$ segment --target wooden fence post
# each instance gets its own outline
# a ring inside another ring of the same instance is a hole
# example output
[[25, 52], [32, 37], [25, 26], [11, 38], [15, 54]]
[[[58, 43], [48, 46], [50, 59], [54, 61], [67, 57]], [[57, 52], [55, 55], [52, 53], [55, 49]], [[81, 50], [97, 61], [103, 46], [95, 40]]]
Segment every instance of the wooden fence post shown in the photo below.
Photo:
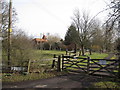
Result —
[[52, 67], [53, 69], [55, 66], [55, 60], [53, 60]]
[[87, 74], [89, 74], [90, 64], [90, 57], [86, 57], [88, 58], [87, 65]]
[[55, 53], [53, 58], [56, 58], [56, 54]]
[[119, 66], [118, 71], [118, 77], [120, 80], [120, 56], [119, 54], [118, 63], [118, 68]]
[[58, 56], [58, 60], [57, 69], [59, 73], [61, 70], [61, 56]]
[[29, 74], [30, 70], [30, 65], [31, 61], [29, 59], [28, 61], [28, 66], [27, 71]]
[[68, 50], [66, 50], [66, 56], [68, 54]]
[[63, 71], [64, 63], [64, 54], [62, 54], [62, 69]]

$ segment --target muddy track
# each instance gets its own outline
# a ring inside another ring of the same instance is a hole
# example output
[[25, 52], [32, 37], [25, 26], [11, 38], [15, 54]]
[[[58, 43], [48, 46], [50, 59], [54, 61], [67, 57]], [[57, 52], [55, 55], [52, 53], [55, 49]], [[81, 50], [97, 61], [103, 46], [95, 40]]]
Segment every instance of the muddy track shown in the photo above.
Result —
[[21, 82], [11, 83], [3, 83], [2, 87], [3, 89], [6, 88], [91, 88], [95, 87], [93, 85], [93, 83], [100, 81], [102, 81], [105, 79], [102, 77], [94, 76], [86, 75], [88, 74], [78, 73], [70, 73], [68, 74], [59, 76], [47, 79], [36, 80], [28, 81]]

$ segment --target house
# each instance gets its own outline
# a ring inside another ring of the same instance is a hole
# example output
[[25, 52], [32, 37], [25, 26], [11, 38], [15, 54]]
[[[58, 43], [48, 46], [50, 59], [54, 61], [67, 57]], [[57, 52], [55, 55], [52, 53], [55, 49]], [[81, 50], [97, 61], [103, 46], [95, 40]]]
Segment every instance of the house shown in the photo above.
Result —
[[42, 38], [37, 38], [33, 39], [34, 45], [37, 49], [42, 49], [43, 48], [43, 44], [47, 42], [48, 42], [47, 38], [44, 34]]

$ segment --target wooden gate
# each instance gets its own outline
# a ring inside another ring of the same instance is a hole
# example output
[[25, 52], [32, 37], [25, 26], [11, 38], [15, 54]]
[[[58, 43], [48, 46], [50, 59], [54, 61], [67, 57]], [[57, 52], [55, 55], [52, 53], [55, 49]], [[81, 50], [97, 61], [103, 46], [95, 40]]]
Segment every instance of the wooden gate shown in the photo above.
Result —
[[109, 76], [114, 77], [118, 76], [119, 69], [118, 60], [114, 59], [110, 60], [112, 59], [107, 60], [109, 59], [90, 59], [89, 70], [89, 74], [92, 75], [105, 75]]
[[71, 71], [79, 72], [83, 72], [87, 73], [88, 71], [88, 59], [90, 58], [82, 58], [71, 56], [62, 56], [62, 69], [65, 70], [65, 69]]
[[84, 72], [91, 75], [99, 75], [104, 76], [117, 77], [115, 76], [119, 77], [120, 75], [119, 76], [120, 68], [119, 63], [117, 59], [108, 59], [110, 60], [106, 59], [90, 59], [89, 57], [85, 58], [76, 57], [72, 56], [64, 56], [63, 54], [62, 59], [62, 69], [65, 70], [77, 72]]

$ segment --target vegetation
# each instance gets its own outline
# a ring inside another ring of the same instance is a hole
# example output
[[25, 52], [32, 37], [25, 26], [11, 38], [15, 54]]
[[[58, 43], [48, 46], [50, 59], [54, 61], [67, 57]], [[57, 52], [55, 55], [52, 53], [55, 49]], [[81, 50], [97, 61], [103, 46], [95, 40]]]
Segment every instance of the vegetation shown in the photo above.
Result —
[[6, 73], [4, 74], [3, 72], [2, 77], [2, 82], [19, 82], [23, 81], [32, 80], [43, 79], [53, 77], [67, 73], [65, 72], [50, 72], [48, 73], [31, 73], [26, 75], [22, 74], [13, 74], [15, 73], [11, 74], [7, 74]]
[[32, 51], [35, 56], [32, 58], [36, 60], [43, 59], [52, 59], [55, 53], [57, 55], [65, 54], [65, 51], [51, 50], [34, 50]]
[[78, 33], [75, 26], [73, 25], [71, 25], [68, 29], [68, 31], [66, 33], [64, 43], [65, 45], [69, 45], [73, 43], [73, 44], [77, 44], [78, 37]]
[[[16, 15], [17, 15], [15, 9], [11, 10], [13, 11], [13, 18], [12, 22], [13, 28], [13, 32], [11, 32], [11, 38], [10, 49], [8, 49], [8, 35], [7, 37], [8, 32], [9, 18], [8, 16], [9, 12], [8, 7], [9, 7], [7, 2], [2, 2], [2, 14], [3, 16], [1, 21], [3, 22], [2, 25], [0, 21], [1, 26], [3, 27], [0, 27], [0, 35], [2, 32], [3, 36], [2, 35], [3, 39], [2, 41], [3, 45], [2, 49], [3, 55], [3, 66], [7, 66], [8, 64], [8, 50], [10, 50], [10, 62], [9, 62], [11, 66], [23, 66], [23, 62], [27, 61], [25, 60], [29, 60], [31, 61], [30, 72], [36, 72], [38, 73], [33, 73], [27, 74], [23, 73], [21, 74], [17, 73], [9, 74], [3, 73], [2, 76], [2, 81], [5, 82], [17, 82], [21, 81], [30, 80], [40, 79], [52, 77], [59, 75], [64, 74], [64, 72], [58, 73], [60, 72], [47, 72], [46, 70], [51, 68], [52, 63], [54, 54], [58, 55], [65, 54], [65, 50], [67, 50], [70, 44], [74, 44], [77, 45], [77, 49], [82, 52], [82, 56], [79, 57], [85, 57], [89, 56], [92, 59], [102, 59], [108, 56], [107, 52], [116, 52], [115, 49], [120, 53], [120, 37], [119, 30], [118, 30], [120, 26], [119, 18], [120, 18], [119, 12], [119, 8], [120, 2], [117, 2], [114, 0], [111, 3], [110, 8], [114, 9], [113, 10], [110, 15], [110, 17], [107, 21], [106, 20], [104, 26], [98, 19], [92, 18], [91, 18], [87, 12], [80, 13], [80, 11], [76, 10], [72, 19], [73, 21], [71, 25], [69, 27], [67, 32], [66, 33], [64, 41], [63, 39], [62, 41], [60, 37], [52, 35], [48, 35], [48, 42], [44, 43], [42, 43], [42, 48], [40, 48], [41, 50], [36, 49], [34, 44], [32, 40], [33, 38], [29, 36], [23, 31], [20, 29], [16, 29], [15, 27]], [[105, 88], [119, 88], [118, 83], [110, 82], [97, 82], [93, 85], [96, 87]], [[94, 53], [85, 53], [85, 49], [91, 52], [94, 51]], [[70, 45], [71, 49], [74, 49], [75, 47], [74, 45]], [[111, 58], [113, 59], [117, 58], [115, 56]], [[119, 34], [117, 36], [116, 32], [117, 33]], [[40, 45], [39, 43], [39, 47], [41, 47]], [[79, 63], [77, 64], [81, 64], [83, 63]], [[116, 8], [113, 7], [118, 7]]]
[[102, 82], [97, 82], [93, 84], [95, 88], [120, 88], [120, 83], [116, 82], [108, 81], [102, 81], [104, 82], [100, 81]]

